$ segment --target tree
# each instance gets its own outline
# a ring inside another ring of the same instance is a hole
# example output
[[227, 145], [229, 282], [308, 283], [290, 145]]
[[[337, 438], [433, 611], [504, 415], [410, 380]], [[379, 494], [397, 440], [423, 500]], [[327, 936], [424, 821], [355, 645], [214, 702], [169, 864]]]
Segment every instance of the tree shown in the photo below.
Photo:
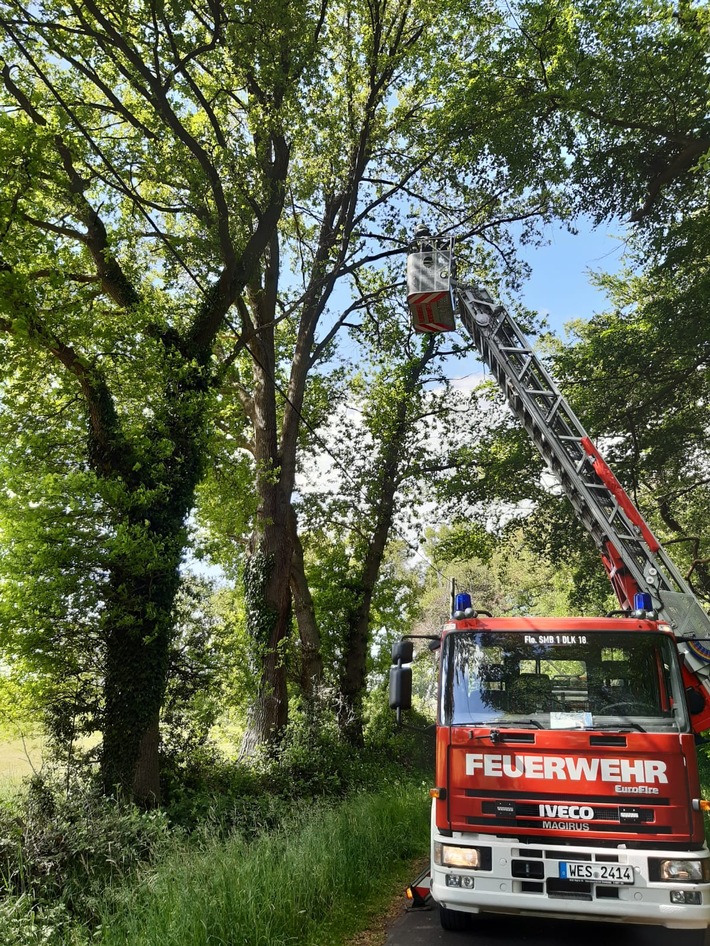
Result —
[[[440, 152], [441, 142], [427, 135], [426, 102], [432, 62], [440, 62], [447, 42], [433, 42], [425, 30], [435, 14], [425, 4], [401, 1], [392, 5], [383, 2], [332, 4], [327, 11], [327, 30], [331, 85], [315, 88], [312, 106], [321, 112], [317, 133], [302, 141], [300, 159], [309, 169], [295, 185], [288, 223], [273, 244], [260, 282], [252, 286], [248, 302], [256, 330], [248, 345], [253, 361], [253, 382], [242, 401], [252, 426], [258, 507], [245, 574], [250, 627], [263, 668], [259, 697], [254, 707], [249, 738], [253, 744], [277, 739], [285, 724], [288, 710], [286, 671], [280, 652], [289, 632], [291, 600], [289, 587], [293, 549], [290, 513], [307, 385], [318, 365], [330, 355], [331, 344], [340, 328], [379, 296], [381, 289], [367, 290], [367, 266], [392, 257], [403, 257], [409, 240], [407, 217], [412, 201], [431, 192], [433, 173], [429, 170]], [[286, 254], [300, 263], [301, 285], [295, 288], [279, 281], [279, 259]], [[327, 312], [337, 283], [348, 281], [355, 291], [355, 302]], [[280, 312], [288, 313], [289, 325], [274, 331]], [[451, 11], [442, 8], [437, 13], [447, 19]]]
[[[510, 528], [501, 539], [488, 534], [486, 542], [475, 547], [467, 540], [468, 536], [457, 528], [443, 527], [430, 535], [429, 548], [434, 562], [454, 579], [456, 590], [471, 593], [474, 608], [487, 610], [496, 616], [522, 616], [540, 614], [562, 617], [570, 613], [574, 584], [572, 569], [546, 559], [528, 545], [525, 531], [518, 527]], [[414, 633], [437, 633], [450, 616], [450, 587], [431, 571], [427, 577], [427, 587], [422, 601], [423, 617]]]
[[[179, 7], [140, 3], [118, 8], [92, 0], [84, 5], [52, 1], [38, 7], [5, 1], [0, 8], [3, 40], [2, 184], [0, 270], [4, 410], [16, 419], [21, 453], [32, 452], [32, 436], [62, 451], [63, 472], [84, 476], [85, 500], [103, 547], [95, 572], [94, 622], [100, 629], [103, 688], [100, 724], [103, 734], [103, 785], [148, 800], [157, 796], [158, 715], [165, 689], [173, 604], [185, 538], [185, 524], [203, 468], [207, 407], [219, 378], [215, 356], [226, 358], [220, 334], [247, 285], [254, 282], [284, 207], [292, 125], [303, 110], [299, 96], [315, 71], [324, 10], [311, 3], [264, 2], [254, 11], [210, 2]], [[48, 393], [72, 431], [71, 442], [32, 427], [27, 382], [37, 368], [50, 379]], [[230, 351], [254, 342], [254, 327], [247, 318]], [[35, 557], [30, 570], [39, 581], [42, 559]], [[55, 534], [63, 543], [61, 508]], [[49, 609], [43, 627], [49, 634]]]
[[554, 364], [576, 408], [583, 413], [593, 434], [601, 439], [608, 459], [632, 496], [687, 576], [696, 593], [710, 601], [710, 578], [705, 523], [710, 506], [708, 386], [710, 382], [710, 341], [702, 296], [710, 298], [707, 274], [701, 267], [688, 274], [685, 261], [676, 267], [664, 266], [641, 275], [605, 279], [610, 296], [611, 310], [595, 317], [588, 325], [576, 325], [573, 346], [558, 349]]
[[[602, 440], [620, 478], [686, 569], [697, 592], [707, 598], [710, 589], [702, 524], [708, 507], [706, 390], [710, 338], [704, 313], [710, 300], [707, 262], [710, 245], [710, 230], [704, 211], [710, 190], [710, 126], [706, 106], [710, 83], [707, 55], [708, 10], [688, 3], [673, 5], [642, 0], [616, 0], [601, 4], [552, 5], [522, 4], [516, 48], [521, 53], [525, 78], [517, 84], [532, 147], [542, 147], [550, 165], [557, 168], [555, 179], [576, 213], [588, 213], [596, 222], [622, 215], [630, 219], [626, 270], [616, 277], [599, 278], [610, 297], [610, 310], [575, 328], [574, 346], [556, 348], [555, 370], [594, 435]], [[565, 152], [555, 164], [550, 152], [556, 139], [565, 141]]]
[[[341, 731], [353, 744], [361, 744], [363, 737], [363, 708], [372, 635], [371, 620], [376, 586], [382, 577], [382, 568], [398, 512], [402, 508], [406, 481], [421, 476], [427, 451], [422, 447], [427, 434], [423, 420], [437, 414], [437, 404], [423, 392], [423, 383], [429, 378], [441, 347], [440, 339], [430, 335], [420, 344], [404, 342], [405, 356], [396, 363], [388, 356], [371, 377], [359, 379], [354, 391], [359, 393], [362, 429], [358, 436], [352, 428], [347, 442], [338, 446], [340, 473], [336, 496], [321, 495], [317, 500], [325, 526], [324, 533], [318, 530], [317, 546], [322, 547], [329, 542], [342, 553], [331, 558], [330, 565], [339, 564], [339, 576], [331, 572], [326, 582], [336, 591], [333, 610], [337, 616], [338, 714]], [[342, 522], [346, 533], [341, 533], [338, 522]], [[402, 333], [390, 332], [391, 339]]]
[[[277, 740], [288, 715], [287, 673], [282, 653], [290, 630], [294, 549], [300, 557], [290, 509], [305, 429], [313, 432], [327, 415], [317, 403], [312, 391], [323, 391], [341, 329], [377, 331], [364, 317], [402, 276], [374, 278], [372, 268], [397, 259], [401, 268], [411, 235], [411, 219], [421, 201], [441, 225], [467, 236], [477, 234], [507, 247], [506, 224], [512, 219], [529, 219], [544, 210], [544, 202], [493, 177], [486, 166], [464, 177], [454, 174], [449, 162], [449, 140], [434, 128], [429, 101], [451, 49], [446, 24], [459, 15], [456, 6], [432, 9], [404, 1], [394, 4], [349, 2], [328, 7], [323, 41], [328, 63], [327, 81], [311, 88], [312, 122], [294, 147], [288, 184], [290, 197], [261, 272], [240, 302], [240, 313], [254, 328], [246, 342], [251, 359], [234, 359], [225, 380], [248, 422], [249, 433], [241, 445], [251, 451], [258, 503], [244, 567], [249, 626], [262, 676], [246, 747]], [[312, 611], [302, 582], [296, 591], [299, 613], [306, 618]], [[295, 267], [296, 275], [284, 273], [286, 262]], [[436, 23], [436, 32], [429, 35], [426, 26]]]
[[531, 182], [543, 176], [550, 187], [563, 193], [562, 203], [575, 213], [587, 213], [596, 222], [625, 216], [657, 231], [682, 207], [684, 214], [702, 205], [702, 189], [698, 189], [698, 175], [706, 173], [710, 134], [706, 105], [710, 75], [707, 64], [708, 10], [684, 1], [672, 5], [661, 0], [605, 0], [594, 2], [520, 0], [498, 24], [497, 43], [484, 60], [461, 56], [455, 66], [459, 82], [451, 83], [444, 120], [455, 122], [461, 133], [458, 159], [465, 162], [470, 142], [465, 133], [471, 128], [477, 141], [483, 123], [491, 154], [508, 165], [511, 174], [526, 174]]
[[[174, 7], [142, 1], [119, 9], [99, 1], [49, 0], [37, 7], [7, 0], [0, 7], [3, 29], [3, 163], [0, 277], [3, 293], [4, 407], [21, 417], [23, 444], [16, 456], [34, 453], [24, 384], [36, 369], [49, 377], [47, 395], [76, 434], [68, 445], [52, 424], [40, 437], [65, 449], [65, 471], [81, 473], [96, 532], [94, 611], [103, 668], [100, 715], [104, 784], [146, 799], [157, 794], [157, 725], [165, 688], [178, 571], [186, 542], [185, 522], [204, 471], [216, 392], [239, 405], [238, 436], [247, 424], [256, 500], [244, 570], [247, 623], [261, 675], [247, 745], [278, 740], [289, 712], [283, 649], [290, 627], [293, 538], [291, 507], [304, 416], [316, 375], [325, 370], [337, 333], [376, 301], [384, 287], [368, 285], [368, 268], [406, 253], [413, 205], [424, 201], [436, 226], [469, 237], [477, 233], [505, 255], [511, 250], [508, 222], [548, 212], [547, 187], [534, 190], [485, 161], [463, 174], [450, 159], [450, 136], [437, 127], [431, 98], [456, 51], [458, 3], [432, 8], [419, 0], [266, 1], [256, 8], [207, 0]], [[488, 10], [472, 19], [470, 47], [484, 54], [492, 45]], [[353, 293], [353, 301], [342, 302], [342, 283]]]
[[[609, 586], [597, 549], [559, 488], [553, 482], [527, 434], [505, 404], [502, 392], [493, 383], [485, 383], [472, 392], [470, 409], [479, 419], [479, 429], [458, 454], [458, 475], [440, 484], [437, 493], [441, 514], [451, 527], [436, 537], [435, 553], [443, 563], [466, 561], [474, 556], [489, 564], [496, 549], [503, 549], [502, 555], [516, 556], [516, 548], [538, 559], [542, 568], [553, 568], [566, 577], [569, 587], [566, 593], [569, 608], [584, 615], [606, 612], [612, 604]], [[549, 594], [540, 599], [539, 608], [549, 607], [552, 599]], [[536, 567], [528, 565], [536, 587], [540, 573]], [[493, 606], [498, 607], [497, 592], [491, 590]], [[517, 577], [513, 583], [516, 588], [521, 587], [521, 579]]]

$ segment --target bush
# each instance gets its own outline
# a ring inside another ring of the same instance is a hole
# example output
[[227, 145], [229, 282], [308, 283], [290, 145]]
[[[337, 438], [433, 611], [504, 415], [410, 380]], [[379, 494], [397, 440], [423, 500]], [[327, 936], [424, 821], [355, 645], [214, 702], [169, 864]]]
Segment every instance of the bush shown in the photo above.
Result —
[[[34, 777], [21, 792], [0, 800], [0, 881], [4, 898], [0, 900], [0, 942], [5, 946], [79, 944], [93, 938], [105, 916], [131, 902], [142, 871], [158, 864], [177, 847], [176, 862], [200, 856], [200, 851], [239, 850], [307, 824], [317, 803], [320, 820], [335, 817], [346, 796], [395, 791], [404, 774], [418, 772], [426, 739], [421, 733], [398, 729], [382, 700], [371, 705], [364, 750], [357, 750], [342, 741], [333, 710], [315, 703], [293, 708], [291, 722], [280, 746], [245, 763], [229, 760], [207, 741], [186, 754], [173, 752], [163, 762], [165, 810], [146, 812], [99, 795], [88, 781], [67, 786], [47, 777]], [[397, 843], [406, 850], [406, 837]], [[357, 801], [350, 799], [343, 810]]]
[[416, 710], [409, 711], [405, 714], [401, 725], [396, 722], [395, 714], [389, 707], [386, 695], [383, 691], [371, 691], [366, 702], [366, 715], [365, 738], [367, 751], [397, 764], [399, 768], [411, 773], [433, 778], [435, 755], [435, 730], [431, 720]]
[[423, 718], [408, 713], [413, 729], [398, 728], [382, 694], [371, 704], [364, 749], [359, 750], [342, 741], [334, 711], [322, 703], [294, 704], [291, 708], [290, 721], [280, 745], [243, 763], [227, 759], [213, 746], [207, 745], [185, 757], [172, 755], [163, 761], [163, 797], [170, 821], [190, 831], [207, 829], [225, 836], [234, 830], [249, 839], [279, 823], [292, 805], [301, 799], [324, 798], [341, 798], [355, 791], [376, 790], [387, 782], [400, 780], [403, 773], [430, 775], [433, 770], [433, 738]]
[[17, 899], [2, 902], [6, 916], [29, 905], [32, 909], [32, 921], [36, 926], [37, 914], [53, 910], [52, 925], [61, 925], [60, 920], [78, 917], [83, 923], [97, 920], [106, 889], [135, 875], [139, 865], [156, 857], [169, 841], [167, 816], [159, 811], [145, 812], [129, 805], [122, 805], [85, 789], [68, 794], [43, 777], [35, 776], [29, 783], [25, 793], [4, 799], [0, 807], [0, 873], [5, 894]]

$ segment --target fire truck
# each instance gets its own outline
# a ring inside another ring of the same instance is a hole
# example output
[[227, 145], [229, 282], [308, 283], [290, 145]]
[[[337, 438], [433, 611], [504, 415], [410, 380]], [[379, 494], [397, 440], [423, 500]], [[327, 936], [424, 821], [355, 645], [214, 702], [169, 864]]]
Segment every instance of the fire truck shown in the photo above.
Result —
[[[430, 896], [438, 903], [441, 923], [446, 930], [467, 930], [474, 914], [485, 912], [656, 925], [676, 930], [672, 938], [702, 941], [710, 924], [710, 853], [705, 842], [703, 816], [710, 803], [701, 798], [696, 751], [699, 734], [710, 728], [710, 618], [596, 448], [510, 313], [479, 285], [462, 285], [455, 279], [453, 245], [420, 226], [407, 260], [408, 305], [415, 330], [426, 332], [453, 331], [456, 314], [503, 391], [513, 413], [526, 430], [596, 544], [619, 603], [619, 610], [600, 618], [494, 617], [475, 608], [468, 593], [455, 596], [452, 617], [430, 646], [439, 653], [435, 780], [432, 796], [430, 868], [407, 891], [417, 905]], [[394, 645], [389, 704], [399, 713], [411, 706], [413, 639]]]

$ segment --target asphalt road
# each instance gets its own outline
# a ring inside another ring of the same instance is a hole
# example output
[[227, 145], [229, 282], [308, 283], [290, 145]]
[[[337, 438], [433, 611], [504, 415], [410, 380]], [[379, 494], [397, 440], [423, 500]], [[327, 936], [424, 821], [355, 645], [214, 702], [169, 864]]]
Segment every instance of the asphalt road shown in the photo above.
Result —
[[635, 946], [710, 946], [710, 935], [696, 932], [688, 933], [660, 928], [615, 924], [585, 923], [569, 921], [536, 920], [528, 918], [512, 918], [487, 915], [474, 918], [471, 931], [464, 933], [447, 932], [441, 929], [436, 907], [422, 910], [409, 910], [393, 923], [386, 941], [386, 946], [522, 946]]

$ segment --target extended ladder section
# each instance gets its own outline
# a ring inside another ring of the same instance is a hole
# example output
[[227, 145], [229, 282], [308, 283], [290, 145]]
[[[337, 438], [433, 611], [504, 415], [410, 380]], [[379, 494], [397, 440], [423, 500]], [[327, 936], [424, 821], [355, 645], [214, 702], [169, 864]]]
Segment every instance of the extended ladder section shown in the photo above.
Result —
[[[687, 669], [700, 681], [707, 695], [710, 691], [710, 619], [685, 581], [599, 453], [541, 361], [510, 314], [483, 287], [451, 284], [459, 318], [503, 391], [509, 405], [564, 490], [577, 515], [595, 541], [622, 609], [635, 610], [634, 595], [638, 592], [649, 593], [654, 611], [674, 629]], [[408, 299], [415, 328], [432, 332], [431, 319], [424, 330], [418, 326], [417, 304], [426, 291], [427, 259], [432, 257], [431, 244], [437, 244], [430, 238], [419, 243], [408, 259]], [[445, 249], [440, 245], [435, 260], [439, 290], [442, 274], [452, 268], [444, 262]], [[710, 705], [702, 721], [704, 729], [710, 727]], [[440, 313], [436, 321], [445, 322], [445, 316]]]

